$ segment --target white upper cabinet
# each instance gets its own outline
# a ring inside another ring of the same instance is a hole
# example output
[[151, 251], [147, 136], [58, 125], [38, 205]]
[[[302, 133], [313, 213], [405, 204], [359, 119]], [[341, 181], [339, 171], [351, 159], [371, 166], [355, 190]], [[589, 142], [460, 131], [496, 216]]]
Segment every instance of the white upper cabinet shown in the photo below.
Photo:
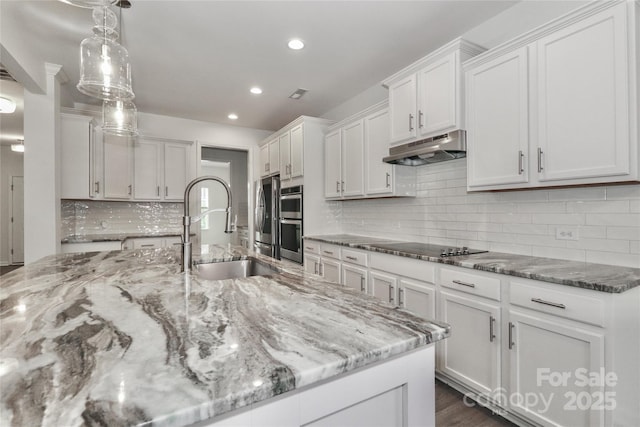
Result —
[[133, 196], [133, 180], [132, 167], [133, 161], [132, 138], [109, 135], [104, 135], [103, 141], [104, 179], [104, 198], [109, 199], [131, 199]]
[[462, 109], [463, 104], [461, 78], [461, 62], [478, 54], [485, 49], [459, 38], [451, 42], [388, 78], [383, 83], [389, 90], [390, 140], [391, 145], [417, 140], [455, 130], [464, 128]]
[[92, 117], [87, 116], [62, 113], [61, 118], [61, 199], [80, 199], [95, 198], [101, 195], [100, 161], [101, 157], [101, 135], [96, 129], [96, 124]]
[[342, 128], [342, 180], [341, 184], [342, 194], [345, 197], [359, 196], [364, 194], [364, 139], [363, 120], [359, 120]]
[[389, 111], [386, 101], [370, 107], [330, 127], [325, 139], [325, 198], [334, 199], [355, 199], [385, 197], [414, 197], [416, 189], [416, 167], [401, 166], [384, 163], [382, 159], [388, 155], [389, 130], [390, 126]]
[[341, 195], [341, 186], [342, 178], [341, 174], [342, 168], [341, 130], [337, 129], [328, 133], [325, 138], [325, 157], [324, 161], [325, 169], [325, 198], [339, 198]]
[[281, 170], [280, 179], [287, 179], [291, 178], [290, 168], [291, 164], [291, 138], [289, 132], [285, 132], [284, 134], [280, 135], [279, 140], [279, 157], [280, 166]]
[[303, 176], [304, 170], [304, 124], [299, 124], [291, 129], [290, 134], [290, 159], [288, 173], [291, 178], [295, 178]]
[[468, 146], [468, 189], [472, 191], [638, 181], [638, 147], [637, 20], [638, 2], [592, 2], [560, 19], [498, 47], [465, 63], [467, 140]]
[[134, 144], [134, 199], [142, 200], [182, 201], [185, 189], [189, 179], [189, 156], [191, 147], [189, 142], [171, 142], [156, 138], [140, 136]]
[[526, 183], [528, 179], [529, 169], [525, 164], [529, 156], [529, 138], [528, 55], [528, 48], [525, 47], [487, 62], [469, 71], [466, 75], [466, 84], [467, 136], [474, 142], [467, 147], [468, 187], [472, 187], [496, 184], [513, 184]]
[[265, 176], [269, 174], [269, 163], [270, 159], [269, 152], [269, 147], [270, 145], [271, 144], [267, 143], [260, 148], [260, 172], [261, 176]]
[[279, 172], [280, 160], [280, 142], [278, 136], [263, 145], [260, 149], [260, 166], [261, 176], [267, 176]]

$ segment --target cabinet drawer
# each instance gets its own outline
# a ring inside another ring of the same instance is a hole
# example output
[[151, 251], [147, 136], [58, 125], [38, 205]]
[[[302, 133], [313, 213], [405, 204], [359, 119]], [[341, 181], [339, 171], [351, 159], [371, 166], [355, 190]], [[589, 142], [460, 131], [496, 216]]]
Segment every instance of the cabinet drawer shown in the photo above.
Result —
[[442, 286], [473, 294], [495, 300], [500, 302], [500, 279], [477, 274], [464, 272], [446, 268], [442, 268], [440, 272], [440, 277]]
[[592, 297], [585, 295], [580, 295], [576, 292], [569, 292], [561, 290], [550, 289], [546, 286], [532, 285], [512, 281], [510, 284], [510, 302], [514, 305], [574, 320], [599, 326], [604, 326], [604, 301], [596, 297]]
[[333, 258], [340, 260], [341, 253], [341, 249], [339, 246], [327, 244], [322, 244], [320, 249], [322, 249], [320, 253], [322, 257], [326, 257]]
[[303, 244], [304, 252], [307, 253], [319, 255], [320, 253], [320, 248], [321, 244], [319, 242], [315, 241], [308, 240], [304, 240], [304, 246]]
[[350, 249], [342, 249], [342, 261], [353, 264], [364, 266], [368, 266], [368, 258], [367, 253]]
[[435, 283], [435, 274], [436, 264], [421, 260], [408, 258], [394, 255], [390, 255], [378, 253], [370, 253], [370, 266], [375, 269], [426, 282]]

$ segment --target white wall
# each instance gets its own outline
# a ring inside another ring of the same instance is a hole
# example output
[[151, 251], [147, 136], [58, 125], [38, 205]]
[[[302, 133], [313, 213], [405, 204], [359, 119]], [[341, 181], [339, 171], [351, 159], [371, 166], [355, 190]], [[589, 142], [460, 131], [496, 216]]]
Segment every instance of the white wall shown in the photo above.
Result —
[[11, 214], [10, 209], [11, 190], [10, 189], [12, 176], [23, 176], [23, 154], [11, 151], [10, 146], [0, 146], [0, 241], [0, 265], [7, 265], [10, 261], [10, 250], [9, 231]]

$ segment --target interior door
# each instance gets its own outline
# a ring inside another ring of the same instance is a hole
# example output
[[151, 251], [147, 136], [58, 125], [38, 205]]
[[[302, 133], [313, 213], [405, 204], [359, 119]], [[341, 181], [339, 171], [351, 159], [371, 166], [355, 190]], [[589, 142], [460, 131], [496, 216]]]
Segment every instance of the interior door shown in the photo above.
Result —
[[22, 176], [11, 176], [11, 183], [12, 193], [11, 206], [11, 251], [10, 264], [24, 264], [24, 185]]

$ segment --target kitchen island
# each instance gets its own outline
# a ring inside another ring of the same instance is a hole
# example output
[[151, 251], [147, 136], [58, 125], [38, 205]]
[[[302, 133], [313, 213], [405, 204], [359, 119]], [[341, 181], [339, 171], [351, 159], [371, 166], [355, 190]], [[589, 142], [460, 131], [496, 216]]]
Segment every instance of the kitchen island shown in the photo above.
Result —
[[[1, 398], [0, 425], [127, 425], [146, 424], [174, 426], [215, 423], [259, 426], [269, 412], [292, 423], [327, 422], [342, 412], [339, 407], [323, 405], [329, 395], [344, 407], [358, 408], [361, 401], [365, 412], [388, 401], [401, 408], [396, 418], [410, 424], [433, 424], [433, 343], [450, 335], [447, 324], [430, 321], [305, 273], [302, 268], [250, 253], [241, 248], [207, 247], [201, 256], [200, 262], [227, 261], [253, 257], [274, 270], [272, 275], [222, 280], [203, 280], [196, 274], [179, 274], [179, 252], [173, 248], [52, 255], [2, 277], [0, 288], [0, 370]], [[414, 377], [421, 383], [405, 386]]]

